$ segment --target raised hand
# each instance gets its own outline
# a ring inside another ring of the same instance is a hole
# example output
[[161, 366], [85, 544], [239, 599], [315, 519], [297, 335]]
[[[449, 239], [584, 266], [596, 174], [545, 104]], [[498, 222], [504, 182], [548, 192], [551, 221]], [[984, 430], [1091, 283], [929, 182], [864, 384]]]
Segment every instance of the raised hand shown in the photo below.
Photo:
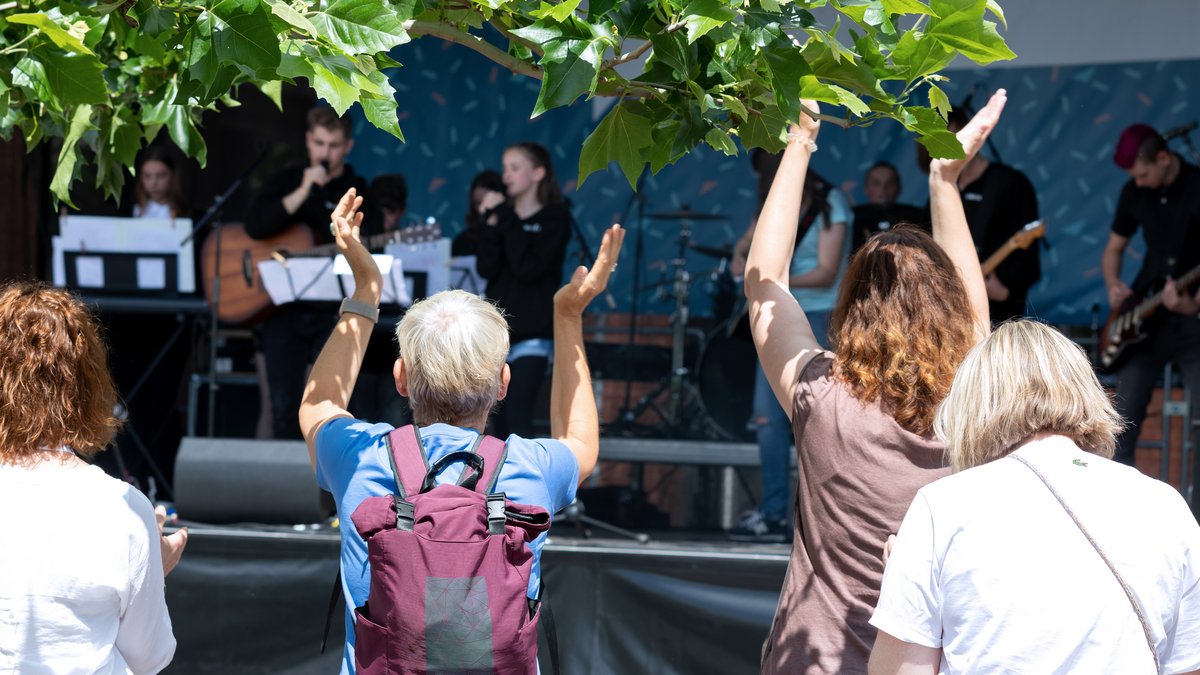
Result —
[[382, 276], [373, 258], [361, 241], [361, 226], [364, 215], [359, 211], [364, 197], [356, 195], [356, 188], [349, 188], [331, 213], [331, 229], [334, 235], [337, 248], [346, 258], [354, 277], [356, 287], [355, 296], [364, 301], [378, 304], [381, 295], [382, 283]]
[[964, 150], [965, 155], [964, 159], [932, 159], [929, 171], [944, 178], [956, 180], [968, 162], [975, 156], [998, 123], [1003, 109], [1007, 101], [1007, 93], [1005, 89], [998, 89], [991, 97], [986, 105], [957, 133], [957, 137]]
[[619, 224], [615, 224], [605, 232], [594, 264], [590, 270], [582, 265], [576, 268], [568, 284], [562, 287], [554, 296], [555, 312], [565, 316], [580, 316], [592, 300], [605, 290], [610, 276], [616, 268], [619, 255], [626, 231]]

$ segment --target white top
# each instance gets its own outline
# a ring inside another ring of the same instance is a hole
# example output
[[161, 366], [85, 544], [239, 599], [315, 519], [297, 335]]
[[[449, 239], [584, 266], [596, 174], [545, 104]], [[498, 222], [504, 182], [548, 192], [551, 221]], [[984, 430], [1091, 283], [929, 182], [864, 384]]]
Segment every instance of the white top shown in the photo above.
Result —
[[157, 673], [171, 661], [176, 645], [165, 601], [161, 551], [153, 509], [146, 497], [127, 484], [109, 477], [96, 467], [45, 462], [32, 469], [0, 464], [0, 620], [0, 672], [33, 675]]
[[148, 200], [144, 209], [140, 204], [135, 204], [133, 208], [133, 218], [160, 219], [172, 219], [171, 208], [169, 204], [159, 202], [152, 200]]
[[[840, 190], [832, 187], [827, 194], [830, 220], [828, 224], [839, 223], [843, 225], [844, 237], [839, 257], [837, 275], [828, 287], [799, 287], [791, 289], [792, 293], [804, 310], [809, 312], [830, 310], [835, 306], [838, 291], [846, 270], [853, 238], [849, 225], [853, 218], [848, 200]], [[819, 213], [802, 239], [797, 243], [789, 271], [790, 275], [795, 276], [809, 272], [818, 266], [820, 235], [827, 225], [824, 213]]]
[[[902, 524], [884, 574], [880, 599], [870, 623], [900, 640], [943, 650], [940, 673], [1154, 673], [1154, 665], [1141, 624], [1116, 578], [1042, 481], [1018, 460], [1008, 457], [937, 480], [919, 491]], [[1200, 669], [1200, 528], [1177, 491], [1128, 467], [1084, 452], [1066, 437], [1056, 436], [1028, 443], [1017, 451], [1037, 467], [1067, 502], [1134, 591], [1149, 620], [1163, 672], [1176, 673]]]

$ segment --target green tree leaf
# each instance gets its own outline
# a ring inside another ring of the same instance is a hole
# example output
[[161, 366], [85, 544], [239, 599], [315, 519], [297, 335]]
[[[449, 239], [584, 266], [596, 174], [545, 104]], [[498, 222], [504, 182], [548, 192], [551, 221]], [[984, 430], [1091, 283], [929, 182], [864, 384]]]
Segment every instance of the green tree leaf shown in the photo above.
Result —
[[272, 101], [280, 112], [283, 112], [282, 99], [282, 82], [278, 80], [259, 83], [258, 87], [263, 94]]
[[102, 104], [107, 101], [108, 93], [102, 74], [104, 67], [93, 54], [67, 54], [57, 50], [40, 48], [34, 52], [44, 67], [46, 82], [50, 91], [65, 107], [82, 104]]
[[938, 87], [931, 83], [929, 86], [929, 94], [930, 106], [936, 110], [943, 119], [947, 119], [951, 109], [951, 105], [946, 94]]
[[925, 15], [936, 16], [935, 12], [928, 6], [918, 0], [882, 0], [882, 6], [884, 10], [890, 14], [921, 14]]
[[568, 39], [551, 42], [546, 46], [544, 55], [540, 62], [544, 72], [540, 91], [533, 113], [534, 118], [551, 108], [569, 104], [581, 95], [594, 92], [605, 47], [601, 40], [595, 39], [589, 41]]
[[377, 71], [370, 76], [371, 81], [376, 84], [382, 92], [381, 96], [366, 95], [359, 101], [366, 117], [374, 126], [391, 134], [401, 141], [405, 141], [399, 125], [395, 95], [395, 90], [384, 73]]
[[651, 145], [651, 130], [649, 122], [639, 111], [645, 109], [635, 104], [622, 102], [614, 106], [584, 142], [580, 157], [579, 172], [579, 183], [581, 187], [592, 172], [606, 169], [611, 160], [617, 162], [632, 188], [636, 189], [637, 180], [645, 165], [644, 150]]
[[190, 156], [196, 158], [202, 168], [206, 165], [206, 144], [191, 118], [187, 107], [180, 105], [170, 105], [166, 125], [169, 134], [177, 146], [184, 152]]
[[78, 36], [73, 35], [45, 14], [37, 13], [23, 13], [3, 17], [8, 23], [33, 26], [38, 29], [57, 46], [67, 51], [71, 51], [89, 55], [93, 55], [93, 53]]
[[349, 55], [367, 53], [385, 52], [410, 40], [404, 25], [404, 20], [390, 5], [374, 0], [333, 0], [321, 11], [313, 12], [311, 20], [322, 37]]
[[212, 12], [224, 25], [212, 35], [213, 50], [218, 60], [232, 65], [254, 77], [271, 77], [280, 62], [279, 42], [267, 13], [257, 6], [250, 12], [235, 0], [222, 0], [213, 6]]
[[572, 15], [580, 4], [580, 0], [567, 0], [556, 5], [550, 10], [549, 15], [557, 21], [562, 22]]
[[684, 9], [685, 21], [687, 32], [687, 40], [689, 44], [716, 28], [720, 27], [737, 18], [737, 13], [718, 0], [691, 0]]
[[306, 17], [284, 0], [264, 0], [273, 14], [293, 27], [303, 31], [312, 36], [318, 36], [319, 32], [313, 23]]
[[948, 131], [938, 131], [930, 134], [920, 134], [917, 140], [929, 151], [931, 156], [936, 158], [959, 159], [965, 158], [965, 153], [955, 134]]
[[738, 151], [736, 145], [726, 132], [718, 128], [714, 128], [706, 134], [705, 139], [706, 143], [712, 148], [722, 152], [728, 156], [736, 156]]
[[772, 104], [766, 104], [752, 112], [746, 123], [739, 128], [740, 136], [744, 146], [748, 148], [760, 147], [768, 152], [775, 153], [783, 150], [786, 145], [785, 141], [787, 122], [778, 107]]
[[51, 181], [51, 190], [58, 200], [74, 208], [74, 204], [70, 199], [70, 186], [75, 177], [79, 156], [78, 144], [86, 132], [94, 128], [91, 122], [92, 106], [88, 105], [78, 105], [74, 110], [71, 116], [71, 120], [60, 151], [55, 172]]
[[982, 21], [987, 0], [932, 0], [931, 6], [939, 16], [930, 21], [926, 31], [926, 38], [931, 38], [954, 50], [958, 51], [977, 63], [984, 65], [995, 61], [1015, 58], [1015, 54], [1009, 49], [997, 32], [994, 23]]

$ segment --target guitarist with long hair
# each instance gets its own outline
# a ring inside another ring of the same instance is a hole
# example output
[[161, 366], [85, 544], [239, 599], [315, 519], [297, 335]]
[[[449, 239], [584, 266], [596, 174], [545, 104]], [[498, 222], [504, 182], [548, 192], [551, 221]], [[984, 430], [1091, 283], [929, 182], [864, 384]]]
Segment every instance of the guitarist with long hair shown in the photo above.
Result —
[[[349, 119], [339, 116], [331, 107], [319, 105], [308, 111], [305, 138], [307, 164], [282, 169], [268, 179], [250, 207], [245, 224], [247, 234], [256, 239], [271, 239], [299, 227], [312, 237], [309, 245], [333, 243], [328, 216], [345, 192], [352, 187], [363, 193], [368, 184], [344, 161], [354, 146]], [[300, 405], [308, 364], [314, 361], [337, 319], [335, 311], [306, 306], [302, 303], [291, 303], [280, 307], [261, 324], [261, 339], [272, 412], [272, 433], [275, 438], [301, 438], [296, 412]], [[378, 211], [372, 207], [365, 215], [364, 232], [374, 233], [379, 225]]]
[[[1125, 128], [1118, 141], [1113, 161], [1130, 176], [1121, 193], [1101, 263], [1111, 307], [1118, 316], [1143, 303], [1161, 284], [1160, 308], [1137, 326], [1140, 341], [1125, 348], [1123, 362], [1115, 365], [1119, 380], [1116, 403], [1118, 412], [1130, 423], [1120, 435], [1115, 459], [1129, 465], [1134, 465], [1134, 453], [1142, 421], [1157, 380], [1167, 362], [1173, 361], [1181, 367], [1191, 398], [1191, 417], [1196, 420], [1200, 408], [1200, 290], [1179, 287], [1174, 281], [1200, 265], [1200, 169], [1169, 151], [1165, 140], [1156, 130], [1142, 123]], [[1121, 280], [1122, 259], [1130, 240], [1140, 227], [1145, 241], [1144, 262], [1131, 287]]]

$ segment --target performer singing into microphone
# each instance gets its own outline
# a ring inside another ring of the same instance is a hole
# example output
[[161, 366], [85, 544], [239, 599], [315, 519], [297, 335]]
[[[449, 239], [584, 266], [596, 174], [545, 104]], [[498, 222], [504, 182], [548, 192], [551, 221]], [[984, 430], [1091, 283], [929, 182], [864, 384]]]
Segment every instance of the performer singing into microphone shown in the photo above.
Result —
[[502, 156], [503, 180], [508, 196], [492, 190], [482, 197], [478, 207], [482, 223], [478, 238], [477, 265], [479, 274], [489, 281], [486, 294], [502, 308], [509, 324], [511, 346], [507, 359], [511, 372], [507, 396], [493, 419], [495, 435], [504, 438], [511, 434], [533, 437], [533, 406], [546, 372], [553, 336], [553, 297], [561, 283], [565, 255], [573, 224], [568, 202], [562, 196], [547, 149], [537, 143], [521, 142], [508, 147]]
[[[321, 104], [308, 111], [305, 139], [308, 161], [306, 165], [283, 169], [269, 178], [250, 206], [245, 223], [246, 233], [257, 239], [266, 239], [294, 226], [306, 227], [312, 232], [314, 244], [332, 243], [329, 215], [342, 195], [352, 186], [364, 193], [367, 184], [344, 160], [354, 147], [349, 118], [341, 117], [330, 107]], [[314, 360], [337, 319], [336, 312], [292, 303], [282, 306], [263, 323], [261, 337], [273, 416], [272, 431], [275, 438], [301, 438], [297, 416], [308, 365]], [[374, 233], [378, 228], [379, 212], [372, 206], [364, 215], [364, 233]]]

